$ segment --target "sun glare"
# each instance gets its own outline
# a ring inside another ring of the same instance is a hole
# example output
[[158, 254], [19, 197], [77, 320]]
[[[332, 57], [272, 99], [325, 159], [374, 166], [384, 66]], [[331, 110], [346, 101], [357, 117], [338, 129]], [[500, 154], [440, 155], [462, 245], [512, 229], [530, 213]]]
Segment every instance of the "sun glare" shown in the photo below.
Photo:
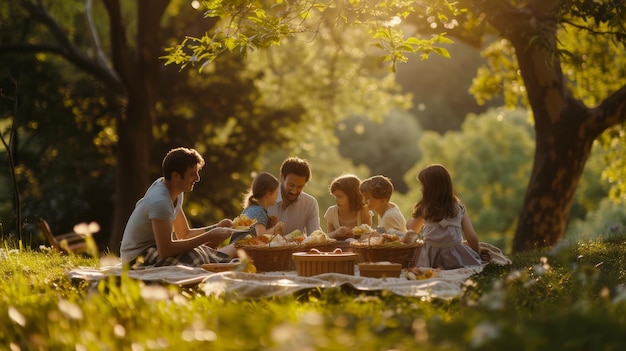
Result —
[[384, 26], [389, 27], [397, 26], [398, 25], [402, 23], [402, 19], [398, 16], [394, 16], [391, 20], [384, 22]]

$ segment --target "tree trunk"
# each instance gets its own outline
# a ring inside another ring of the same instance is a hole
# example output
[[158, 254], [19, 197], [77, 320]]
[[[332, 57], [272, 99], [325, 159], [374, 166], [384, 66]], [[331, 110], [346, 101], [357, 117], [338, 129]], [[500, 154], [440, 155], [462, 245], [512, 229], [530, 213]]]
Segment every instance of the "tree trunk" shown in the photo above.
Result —
[[559, 1], [530, 1], [527, 8], [510, 8], [496, 16], [493, 23], [503, 36], [509, 40], [515, 48], [518, 63], [535, 119], [536, 145], [534, 162], [513, 242], [513, 251], [523, 251], [535, 248], [552, 246], [564, 235], [574, 194], [590, 152], [593, 140], [598, 135], [585, 129], [591, 112], [580, 102], [574, 99], [565, 84], [556, 45], [557, 23], [556, 10]]
[[118, 132], [117, 161], [113, 221], [109, 242], [109, 251], [118, 254], [125, 225], [138, 199], [142, 197], [150, 181], [149, 163], [152, 146], [152, 118], [151, 113], [139, 104], [137, 100], [142, 98], [139, 96], [135, 97], [129, 96], [129, 102], [127, 110], [123, 114], [128, 117], [118, 119]]
[[502, 37], [510, 41], [515, 48], [517, 60], [534, 116], [536, 135], [536, 146], [534, 162], [513, 242], [513, 251], [521, 251], [552, 246], [564, 235], [574, 194], [589, 156], [593, 142], [605, 129], [626, 121], [626, 85], [605, 99], [598, 107], [589, 108], [573, 97], [564, 81], [559, 54], [557, 50], [557, 30], [559, 7], [567, 5], [558, 0], [528, 0], [525, 6], [517, 7], [508, 2], [496, 0], [482, 3], [468, 2], [476, 13], [485, 13], [488, 22], [495, 27]]
[[162, 52], [159, 38], [160, 22], [164, 12], [170, 0], [138, 0], [137, 21], [137, 40], [134, 54], [128, 48], [118, 0], [104, 0], [110, 19], [113, 64], [126, 88], [128, 105], [122, 109], [117, 121], [118, 137], [116, 185], [115, 194], [115, 208], [108, 249], [113, 253], [118, 254], [125, 225], [138, 199], [142, 197], [151, 180], [150, 165], [153, 142], [152, 128], [157, 96], [158, 76], [160, 64], [158, 58]]
[[[523, 251], [535, 248], [552, 246], [564, 235], [575, 191], [583, 172], [585, 164], [589, 156], [594, 137], [579, 137], [578, 132], [580, 124], [569, 120], [578, 120], [575, 115], [585, 115], [586, 110], [570, 111], [566, 108], [561, 111], [559, 121], [547, 131], [537, 127], [537, 133], [535, 157], [531, 176], [528, 184], [513, 243], [513, 251]], [[545, 111], [547, 106], [533, 106], [534, 111]], [[536, 112], [535, 118], [548, 118]]]

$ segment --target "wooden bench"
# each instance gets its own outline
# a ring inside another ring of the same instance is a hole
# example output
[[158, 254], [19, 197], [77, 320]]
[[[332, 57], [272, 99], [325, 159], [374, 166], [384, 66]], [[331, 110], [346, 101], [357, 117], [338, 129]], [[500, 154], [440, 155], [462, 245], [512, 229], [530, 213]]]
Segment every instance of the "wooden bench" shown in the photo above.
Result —
[[45, 237], [48, 243], [55, 251], [67, 254], [79, 254], [87, 251], [87, 247], [85, 239], [82, 235], [73, 232], [56, 235], [53, 234], [47, 221], [41, 218], [39, 220], [39, 226]]

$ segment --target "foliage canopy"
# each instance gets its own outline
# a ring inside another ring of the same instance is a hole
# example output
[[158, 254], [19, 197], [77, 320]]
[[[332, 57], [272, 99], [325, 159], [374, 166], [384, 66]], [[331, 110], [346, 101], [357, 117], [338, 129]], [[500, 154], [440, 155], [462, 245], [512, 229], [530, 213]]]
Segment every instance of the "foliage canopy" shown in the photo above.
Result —
[[372, 44], [386, 53], [379, 59], [384, 62], [391, 62], [393, 70], [398, 61], [405, 62], [409, 59], [405, 54], [419, 52], [424, 60], [432, 52], [449, 57], [448, 51], [440, 44], [452, 42], [442, 33], [434, 34], [430, 38], [404, 37], [402, 29], [397, 25], [409, 15], [429, 18], [436, 17], [446, 22], [461, 12], [451, 2], [445, 1], [438, 2], [401, 0], [386, 2], [368, 0], [358, 1], [329, 0], [321, 1], [300, 0], [292, 1], [268, 1], [246, 0], [232, 1], [202, 1], [206, 17], [223, 18], [226, 22], [212, 33], [207, 33], [200, 37], [187, 36], [181, 43], [168, 49], [168, 54], [163, 56], [167, 64], [176, 64], [184, 66], [197, 63], [201, 69], [224, 53], [235, 51], [245, 55], [249, 52], [276, 45], [281, 45], [284, 39], [295, 36], [307, 36], [314, 39], [318, 34], [320, 26], [348, 27], [352, 25], [366, 29], [375, 40]]

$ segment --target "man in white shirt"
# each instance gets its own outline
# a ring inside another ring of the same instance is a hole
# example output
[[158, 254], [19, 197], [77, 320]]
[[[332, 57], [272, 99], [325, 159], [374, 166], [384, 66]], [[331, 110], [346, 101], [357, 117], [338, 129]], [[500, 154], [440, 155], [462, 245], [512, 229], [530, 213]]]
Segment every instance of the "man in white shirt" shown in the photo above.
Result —
[[296, 157], [289, 157], [283, 161], [280, 171], [280, 179], [281, 183], [276, 203], [268, 207], [268, 214], [276, 220], [283, 222], [283, 233], [287, 234], [297, 229], [304, 231], [309, 234], [316, 230], [321, 230], [319, 215], [319, 208], [317, 200], [312, 196], [302, 190], [311, 177], [311, 171], [308, 162], [304, 159]]
[[128, 221], [122, 238], [121, 251], [122, 263], [134, 266], [159, 266], [179, 264], [197, 266], [207, 263], [219, 261], [223, 258], [214, 248], [230, 236], [232, 222], [227, 218], [216, 225], [199, 228], [190, 228], [183, 209], [183, 193], [192, 191], [195, 183], [200, 180], [199, 173], [204, 164], [204, 159], [195, 149], [181, 148], [169, 150], [162, 163], [163, 176], [153, 182], [142, 199], [138, 201]]

